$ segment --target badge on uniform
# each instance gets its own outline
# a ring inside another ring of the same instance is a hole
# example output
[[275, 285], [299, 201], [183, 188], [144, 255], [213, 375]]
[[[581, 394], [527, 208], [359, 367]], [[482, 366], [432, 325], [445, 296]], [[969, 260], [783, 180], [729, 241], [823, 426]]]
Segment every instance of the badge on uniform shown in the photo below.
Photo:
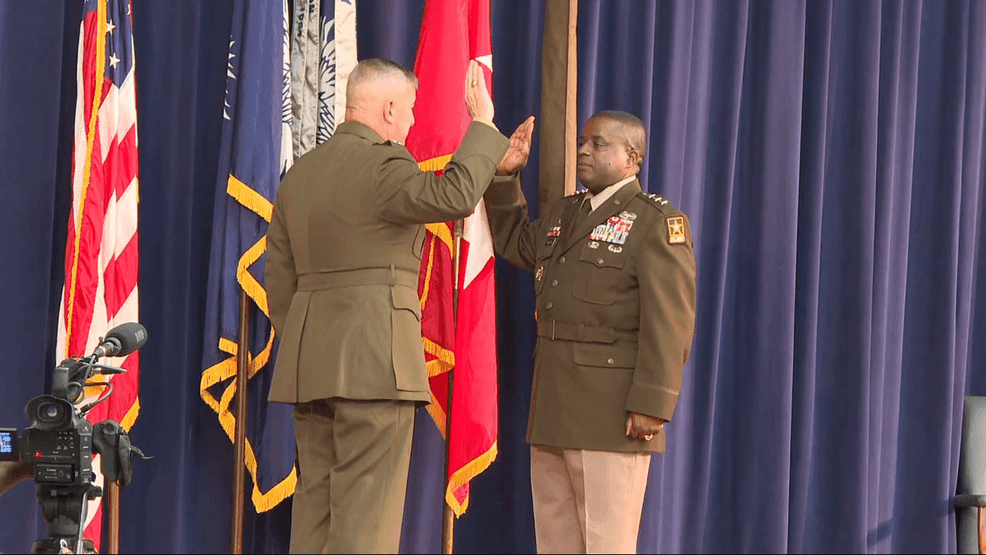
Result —
[[555, 243], [560, 235], [561, 231], [561, 226], [555, 226], [550, 228], [546, 236], [545, 243], [544, 247], [552, 247]]
[[612, 243], [621, 245], [625, 244], [627, 237], [636, 218], [636, 214], [624, 211], [617, 215], [612, 216], [603, 224], [598, 225], [593, 231], [590, 236], [590, 240]]
[[543, 265], [537, 269], [535, 277], [539, 283], [543, 275], [544, 269]]
[[668, 230], [669, 234], [669, 244], [681, 244], [686, 242], [685, 231], [685, 224], [683, 216], [674, 216], [667, 219]]

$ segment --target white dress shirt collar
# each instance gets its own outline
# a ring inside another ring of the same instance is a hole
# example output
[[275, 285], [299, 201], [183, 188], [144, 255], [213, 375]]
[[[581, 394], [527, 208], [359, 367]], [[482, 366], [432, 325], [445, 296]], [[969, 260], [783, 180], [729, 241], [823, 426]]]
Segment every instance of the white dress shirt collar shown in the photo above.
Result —
[[632, 175], [612, 185], [608, 186], [597, 194], [594, 195], [591, 191], [587, 191], [585, 196], [590, 202], [591, 209], [590, 213], [611, 197], [625, 185], [636, 179], [637, 175]]

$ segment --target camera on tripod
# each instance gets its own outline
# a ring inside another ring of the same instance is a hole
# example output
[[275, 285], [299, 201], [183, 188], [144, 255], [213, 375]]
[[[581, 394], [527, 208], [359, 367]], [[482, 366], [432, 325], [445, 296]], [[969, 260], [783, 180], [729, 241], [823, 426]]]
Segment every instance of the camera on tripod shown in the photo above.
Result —
[[[107, 399], [112, 392], [112, 382], [91, 384], [87, 382], [94, 373], [107, 374], [125, 373], [123, 369], [95, 363], [102, 356], [125, 356], [140, 348], [148, 338], [144, 327], [136, 323], [125, 323], [110, 330], [91, 356], [65, 359], [54, 369], [51, 394], [34, 397], [26, 405], [25, 414], [30, 424], [19, 437], [15, 428], [0, 428], [0, 461], [23, 461], [33, 463], [38, 500], [42, 507], [49, 539], [35, 542], [33, 553], [59, 553], [65, 547], [76, 553], [94, 552], [92, 542], [82, 540], [88, 501], [102, 495], [102, 489], [93, 483], [97, 479], [92, 468], [93, 454], [101, 455], [100, 467], [105, 479], [127, 486], [132, 478], [131, 458], [134, 454], [144, 457], [140, 450], [132, 446], [126, 433], [117, 422], [106, 420], [93, 425], [84, 417], [93, 407]], [[101, 385], [107, 388], [97, 399], [80, 407], [74, 405], [82, 399], [85, 385]]]

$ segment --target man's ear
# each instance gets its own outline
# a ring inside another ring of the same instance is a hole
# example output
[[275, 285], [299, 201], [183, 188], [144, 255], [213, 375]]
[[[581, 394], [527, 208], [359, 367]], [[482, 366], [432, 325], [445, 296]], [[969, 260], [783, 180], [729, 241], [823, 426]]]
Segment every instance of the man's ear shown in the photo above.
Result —
[[382, 114], [384, 121], [389, 124], [395, 122], [396, 116], [394, 106], [394, 101], [388, 100], [383, 103], [382, 110]]
[[634, 149], [630, 148], [628, 151], [628, 163], [631, 165], [635, 165], [639, 167], [642, 161], [641, 155]]

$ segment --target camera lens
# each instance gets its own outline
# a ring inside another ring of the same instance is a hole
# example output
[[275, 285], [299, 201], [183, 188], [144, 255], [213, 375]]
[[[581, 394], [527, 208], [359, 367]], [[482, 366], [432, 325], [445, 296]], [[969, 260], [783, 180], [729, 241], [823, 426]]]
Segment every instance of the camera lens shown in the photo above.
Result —
[[38, 420], [45, 422], [54, 422], [60, 419], [62, 410], [58, 404], [52, 403], [42, 403], [38, 408], [37, 415], [38, 413]]

